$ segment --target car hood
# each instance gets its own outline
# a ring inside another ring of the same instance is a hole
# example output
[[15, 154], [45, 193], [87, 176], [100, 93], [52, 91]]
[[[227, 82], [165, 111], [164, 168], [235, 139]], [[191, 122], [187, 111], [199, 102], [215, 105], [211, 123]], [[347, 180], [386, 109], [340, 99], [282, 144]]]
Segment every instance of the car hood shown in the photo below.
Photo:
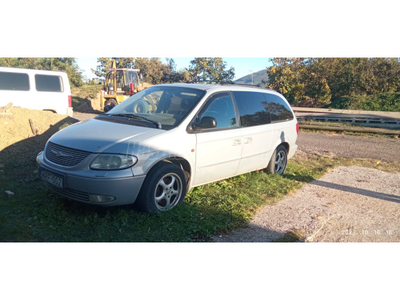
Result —
[[95, 119], [91, 119], [70, 126], [58, 132], [51, 137], [49, 141], [65, 147], [96, 153], [108, 152], [109, 153], [120, 153], [124, 154], [129, 153], [133, 154], [138, 152], [140, 148], [140, 143], [146, 139], [165, 132], [165, 130], [144, 127], [110, 122]]

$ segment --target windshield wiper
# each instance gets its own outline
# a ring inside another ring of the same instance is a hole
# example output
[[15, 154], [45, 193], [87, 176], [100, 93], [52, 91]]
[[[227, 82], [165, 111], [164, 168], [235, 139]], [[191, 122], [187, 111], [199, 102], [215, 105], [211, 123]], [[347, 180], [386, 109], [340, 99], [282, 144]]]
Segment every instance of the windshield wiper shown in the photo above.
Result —
[[129, 113], [119, 113], [117, 114], [108, 114], [111, 116], [118, 116], [130, 118], [134, 119], [143, 120], [151, 123], [157, 126], [157, 128], [162, 129], [162, 127], [161, 123], [154, 121], [145, 117], [144, 117]]

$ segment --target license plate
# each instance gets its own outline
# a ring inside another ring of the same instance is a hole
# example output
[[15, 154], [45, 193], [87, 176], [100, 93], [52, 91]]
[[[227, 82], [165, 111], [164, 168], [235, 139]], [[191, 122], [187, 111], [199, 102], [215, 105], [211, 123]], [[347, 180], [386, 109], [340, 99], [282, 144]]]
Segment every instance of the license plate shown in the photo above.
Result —
[[63, 177], [59, 175], [53, 173], [42, 169], [41, 172], [41, 179], [46, 182], [50, 184], [59, 188], [63, 188]]

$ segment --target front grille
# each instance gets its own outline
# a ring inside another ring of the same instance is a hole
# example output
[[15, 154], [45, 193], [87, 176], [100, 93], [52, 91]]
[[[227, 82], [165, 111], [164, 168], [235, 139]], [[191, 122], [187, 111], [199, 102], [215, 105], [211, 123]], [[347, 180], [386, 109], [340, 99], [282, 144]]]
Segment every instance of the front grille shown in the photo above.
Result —
[[65, 147], [49, 142], [46, 149], [45, 155], [47, 160], [59, 165], [71, 167], [76, 165], [85, 159], [91, 153], [85, 151], [73, 149]]
[[56, 193], [69, 199], [78, 201], [89, 202], [89, 194], [86, 192], [79, 191], [67, 188], [64, 189], [58, 188], [52, 185], [45, 182], [44, 181], [45, 186], [50, 189]]

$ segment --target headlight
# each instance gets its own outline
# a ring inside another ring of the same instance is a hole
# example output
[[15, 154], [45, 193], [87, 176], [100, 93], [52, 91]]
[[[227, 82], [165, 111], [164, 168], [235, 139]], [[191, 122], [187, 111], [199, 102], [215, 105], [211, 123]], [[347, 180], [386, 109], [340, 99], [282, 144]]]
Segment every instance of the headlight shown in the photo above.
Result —
[[134, 165], [137, 161], [137, 157], [130, 155], [107, 154], [101, 154], [94, 159], [90, 166], [91, 169], [104, 170], [112, 170], [123, 169], [128, 168]]

